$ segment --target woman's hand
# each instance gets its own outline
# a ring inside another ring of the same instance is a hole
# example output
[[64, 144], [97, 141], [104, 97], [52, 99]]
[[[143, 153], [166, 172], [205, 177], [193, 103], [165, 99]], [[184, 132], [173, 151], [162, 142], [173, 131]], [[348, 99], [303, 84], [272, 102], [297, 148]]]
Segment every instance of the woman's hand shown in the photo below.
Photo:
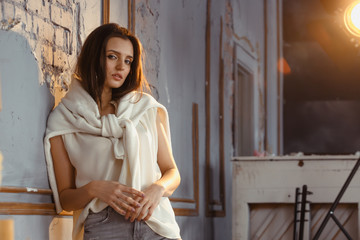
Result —
[[98, 198], [106, 203], [110, 206], [121, 215], [125, 215], [128, 211], [133, 213], [142, 206], [141, 202], [144, 198], [144, 193], [135, 189], [121, 184], [115, 181], [94, 181], [90, 183], [89, 190], [91, 195]]
[[145, 197], [142, 200], [138, 198], [136, 200], [140, 201], [140, 205], [142, 206], [135, 210], [135, 212], [127, 211], [125, 218], [127, 221], [130, 217], [130, 222], [132, 222], [136, 219], [138, 221], [144, 220], [144, 221], [148, 220], [151, 216], [155, 208], [158, 206], [161, 199], [165, 191], [164, 187], [158, 184], [154, 183], [144, 190]]

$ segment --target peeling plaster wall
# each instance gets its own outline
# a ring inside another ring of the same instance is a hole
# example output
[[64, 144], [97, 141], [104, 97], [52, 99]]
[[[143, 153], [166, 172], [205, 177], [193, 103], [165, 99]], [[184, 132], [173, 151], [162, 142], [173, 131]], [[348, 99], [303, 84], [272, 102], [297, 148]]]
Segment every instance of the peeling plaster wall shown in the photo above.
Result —
[[[197, 0], [193, 1], [161, 1], [159, 12], [159, 34], [161, 50], [160, 55], [159, 90], [159, 100], [168, 107], [172, 136], [172, 140], [174, 155], [182, 177], [181, 185], [174, 194], [174, 197], [193, 199], [193, 172], [192, 163], [193, 159], [192, 152], [192, 103], [198, 104], [199, 128], [199, 203], [199, 216], [189, 217], [177, 217], [183, 239], [211, 239], [212, 231], [208, 229], [210, 222], [205, 216], [204, 200], [204, 173], [205, 121], [204, 117], [205, 113], [205, 84], [205, 35], [206, 13], [206, 1]], [[193, 204], [182, 205], [173, 203], [173, 207], [178, 207], [193, 208]]]
[[[219, 71], [220, 18], [222, 18], [223, 29], [222, 44], [222, 55], [225, 64], [224, 73], [224, 82], [225, 140], [226, 212], [226, 217], [211, 218], [205, 217], [205, 87], [205, 71], [206, 1], [200, 0], [166, 1], [154, 1], [138, 0], [136, 7], [136, 32], [144, 46], [147, 54], [146, 73], [150, 82], [156, 86], [159, 100], [168, 108], [171, 128], [174, 155], [182, 177], [181, 185], [173, 195], [178, 198], [193, 198], [192, 153], [192, 104], [196, 103], [199, 107], [199, 187], [200, 203], [199, 216], [187, 217], [178, 215], [177, 219], [180, 226], [183, 239], [231, 239], [231, 178], [232, 136], [231, 127], [232, 123], [233, 67], [233, 26], [232, 1], [212, 1], [211, 21], [211, 148], [213, 181], [211, 182], [214, 200], [219, 197], [219, 170], [218, 158], [219, 154], [219, 114], [218, 93]], [[193, 208], [194, 205], [176, 203], [172, 202], [173, 207]]]
[[[6, 186], [19, 186], [48, 188], [47, 174], [44, 160], [42, 145], [43, 135], [45, 128], [47, 116], [54, 102], [46, 85], [39, 85], [38, 80], [38, 66], [32, 54], [26, 39], [19, 34], [11, 31], [7, 32], [0, 30], [0, 72], [2, 91], [3, 108], [0, 114], [0, 149], [4, 156], [2, 173], [3, 179], [2, 184]], [[0, 216], [0, 218], [9, 218], [14, 219], [16, 232], [15, 235], [16, 239], [46, 239], [48, 236], [47, 229], [42, 226], [46, 223], [50, 223], [52, 217], [32, 216]], [[0, 199], [5, 202], [18, 201], [51, 202], [51, 196], [29, 196], [23, 195], [19, 196], [8, 194], [0, 194]], [[39, 229], [39, 231], [33, 231], [33, 229]]]
[[[254, 96], [256, 148], [259, 152], [277, 153], [277, 92], [276, 83], [277, 79], [276, 24], [276, 1], [267, 1], [267, 40], [265, 37], [264, 0], [241, 0], [211, 1], [211, 68], [211, 143], [212, 193], [214, 199], [218, 198], [219, 192], [219, 165], [218, 161], [219, 151], [219, 105], [218, 101], [219, 59], [221, 53], [224, 61], [224, 105], [225, 163], [226, 217], [209, 218], [205, 216], [205, 78], [205, 53], [206, 1], [185, 0], [181, 1], [148, 1], [137, 1], [136, 31], [148, 52], [148, 60], [157, 67], [153, 73], [154, 68], [150, 68], [151, 81], [155, 82], [159, 95], [159, 100], [168, 108], [170, 117], [174, 155], [182, 176], [182, 182], [174, 197], [192, 198], [192, 189], [191, 122], [191, 105], [196, 102], [199, 106], [200, 190], [200, 207], [199, 216], [193, 217], [177, 217], [184, 239], [231, 239], [232, 199], [231, 159], [233, 155], [232, 137], [234, 84], [234, 43], [239, 44], [254, 57], [256, 65], [256, 76], [254, 80], [255, 92]], [[220, 44], [220, 32], [221, 22], [222, 18], [222, 53], [219, 52]], [[265, 128], [268, 132], [267, 146], [265, 146]], [[265, 87], [265, 81], [272, 86]], [[151, 35], [151, 42], [147, 39]], [[173, 206], [179, 206], [173, 202]], [[265, 62], [267, 68], [265, 73]]]
[[[47, 117], [54, 104], [54, 97], [57, 101], [65, 93], [76, 58], [85, 36], [94, 28], [100, 25], [101, 13], [101, 1], [93, 0], [82, 1], [78, 0], [0, 0], [0, 73], [2, 97], [2, 109], [0, 113], [0, 150], [4, 155], [2, 172], [3, 178], [2, 185], [10, 186], [49, 188], [42, 144], [45, 130]], [[69, 218], [49, 216], [0, 216], [0, 218], [10, 218], [14, 220], [15, 228], [15, 239], [52, 239], [55, 233], [63, 232], [55, 239], [71, 239], [62, 229], [71, 229], [72, 224]], [[38, 203], [46, 203], [51, 202], [50, 196], [33, 196], [25, 194], [0, 194], [1, 201], [14, 201]]]

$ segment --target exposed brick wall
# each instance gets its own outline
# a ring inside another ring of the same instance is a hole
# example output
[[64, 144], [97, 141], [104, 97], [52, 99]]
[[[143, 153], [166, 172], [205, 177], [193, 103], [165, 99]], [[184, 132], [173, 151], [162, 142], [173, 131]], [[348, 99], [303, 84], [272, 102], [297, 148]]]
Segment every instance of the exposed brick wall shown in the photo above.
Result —
[[80, 41], [77, 36], [82, 30], [82, 26], [79, 22], [81, 18], [78, 16], [80, 5], [77, 1], [73, 0], [1, 0], [0, 5], [0, 29], [7, 31], [14, 31], [24, 36], [28, 41], [34, 56], [39, 65], [40, 72], [39, 83], [47, 83], [50, 87], [51, 92], [55, 95], [63, 93], [67, 88], [67, 84], [70, 80], [71, 72], [79, 45], [76, 41]]
[[144, 0], [136, 0], [136, 34], [139, 38], [143, 46], [145, 55], [145, 62], [144, 62], [147, 80], [154, 86], [157, 87], [158, 83], [158, 76], [160, 69], [160, 45], [158, 33], [159, 18], [160, 4], [159, 0], [154, 0], [150, 1]]

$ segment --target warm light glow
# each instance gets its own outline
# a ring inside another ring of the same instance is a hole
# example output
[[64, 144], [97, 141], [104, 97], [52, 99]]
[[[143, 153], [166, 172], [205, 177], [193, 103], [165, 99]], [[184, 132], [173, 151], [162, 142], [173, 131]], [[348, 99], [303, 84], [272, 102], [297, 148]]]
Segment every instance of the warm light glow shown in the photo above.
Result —
[[345, 11], [344, 19], [345, 25], [348, 31], [352, 34], [358, 37], [360, 37], [360, 1], [355, 1], [349, 5]]
[[284, 73], [282, 74], [286, 75], [291, 73], [291, 69], [288, 63], [285, 58], [280, 58], [278, 61], [277, 67], [279, 72]]

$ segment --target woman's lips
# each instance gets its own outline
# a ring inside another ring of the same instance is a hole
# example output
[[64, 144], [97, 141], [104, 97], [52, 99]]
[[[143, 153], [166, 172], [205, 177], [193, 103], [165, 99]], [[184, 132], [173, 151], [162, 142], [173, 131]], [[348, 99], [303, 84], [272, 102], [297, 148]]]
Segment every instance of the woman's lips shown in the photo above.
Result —
[[114, 74], [112, 75], [115, 80], [121, 80], [124, 78], [119, 74]]

